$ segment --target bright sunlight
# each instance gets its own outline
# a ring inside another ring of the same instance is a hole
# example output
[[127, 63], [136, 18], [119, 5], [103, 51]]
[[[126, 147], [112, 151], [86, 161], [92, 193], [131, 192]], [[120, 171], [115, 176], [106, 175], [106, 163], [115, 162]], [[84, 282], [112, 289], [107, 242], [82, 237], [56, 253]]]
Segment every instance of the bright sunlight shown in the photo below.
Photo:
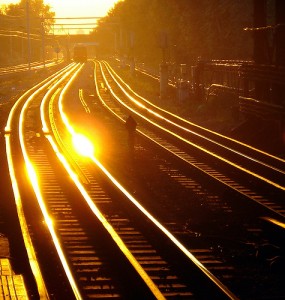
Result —
[[[49, 5], [50, 7], [50, 11], [55, 13], [55, 20], [56, 28], [54, 28], [55, 32], [60, 34], [69, 32], [68, 33], [72, 34], [76, 33], [87, 34], [92, 28], [96, 27], [96, 20], [94, 17], [98, 18], [106, 16], [116, 3], [123, 0], [79, 0], [44, 0], [44, 4]], [[0, 0], [0, 7], [3, 5], [16, 4], [20, 3], [20, 0]], [[67, 31], [65, 27], [70, 24], [74, 24], [68, 28]], [[76, 27], [77, 23], [79, 25]], [[74, 30], [72, 29], [74, 26]]]
[[99, 16], [97, 17], [105, 16], [118, 0], [79, 0], [81, 1], [75, 0], [60, 0], [62, 1], [54, 0], [45, 0], [44, 3], [50, 5], [52, 9], [56, 14], [56, 17], [82, 17]]
[[[112, 9], [114, 5], [119, 0], [79, 0], [81, 1], [75, 0], [44, 0], [44, 4], [50, 5], [52, 9], [56, 14], [56, 17], [84, 17], [97, 16], [101, 17], [106, 15], [110, 9]], [[0, 0], [0, 6], [3, 5], [16, 4], [20, 2], [20, 0]]]
[[88, 157], [92, 157], [94, 154], [94, 147], [91, 141], [83, 135], [81, 134], [74, 134], [73, 137], [73, 144], [77, 152], [82, 155]]

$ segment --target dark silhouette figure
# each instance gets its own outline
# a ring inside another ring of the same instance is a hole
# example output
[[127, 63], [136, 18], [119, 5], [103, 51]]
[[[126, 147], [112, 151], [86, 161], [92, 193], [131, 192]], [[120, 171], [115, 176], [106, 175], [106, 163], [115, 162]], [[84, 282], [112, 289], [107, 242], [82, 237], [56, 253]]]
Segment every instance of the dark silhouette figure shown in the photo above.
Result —
[[134, 149], [135, 139], [135, 134], [137, 123], [131, 115], [127, 118], [125, 125], [128, 132], [128, 139], [129, 147], [132, 151]]

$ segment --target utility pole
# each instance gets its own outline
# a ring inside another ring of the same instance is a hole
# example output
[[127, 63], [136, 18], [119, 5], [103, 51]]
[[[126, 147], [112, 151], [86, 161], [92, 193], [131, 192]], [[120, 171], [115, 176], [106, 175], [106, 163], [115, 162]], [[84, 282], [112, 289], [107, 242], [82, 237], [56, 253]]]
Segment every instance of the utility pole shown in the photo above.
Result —
[[255, 29], [254, 33], [254, 52], [253, 54], [255, 63], [260, 64], [264, 64], [268, 63], [268, 43], [267, 39], [266, 32], [263, 28], [265, 28], [267, 24], [266, 23], [266, 0], [254, 0], [254, 19], [253, 21]]
[[27, 30], [27, 34], [28, 50], [28, 68], [30, 71], [31, 67], [31, 47], [30, 30], [30, 5], [29, 0], [26, 0], [26, 14]]
[[[265, 29], [267, 25], [266, 16], [267, 11], [266, 10], [266, 0], [254, 0], [253, 4], [254, 4], [254, 17], [253, 21], [255, 30], [254, 31], [254, 45], [253, 54], [254, 62], [260, 65], [264, 65], [269, 63], [268, 50], [268, 44], [267, 33]], [[269, 85], [259, 80], [255, 80], [255, 97], [259, 100], [268, 101], [269, 95]]]
[[285, 4], [284, 0], [276, 0], [275, 2], [276, 22], [276, 34], [275, 32], [276, 40], [276, 60], [275, 62], [277, 66], [280, 66], [284, 67], [285, 65], [285, 54], [284, 56], [285, 50], [285, 13], [284, 8], [285, 10]]
[[163, 31], [159, 34], [158, 41], [159, 46], [162, 50], [162, 62], [160, 65], [160, 98], [164, 100], [167, 95], [168, 83], [168, 66], [166, 62], [166, 50], [168, 46], [168, 37], [166, 32]]
[[[275, 14], [276, 18], [275, 22], [275, 52], [274, 63], [278, 68], [280, 67], [284, 68], [285, 66], [285, 60], [284, 56], [285, 50], [285, 15], [284, 11], [285, 7], [285, 3], [284, 0], [275, 0]], [[284, 86], [283, 86], [279, 84], [273, 84], [272, 90], [273, 90], [274, 103], [285, 106], [284, 98], [285, 96]], [[285, 119], [283, 122], [283, 133], [285, 130]]]
[[132, 76], [136, 75], [135, 74], [135, 67], [134, 50], [134, 42], [135, 38], [134, 36], [134, 32], [130, 32], [130, 71]]
[[45, 69], [45, 33], [44, 22], [45, 20], [43, 16], [41, 22], [41, 26], [42, 42], [42, 56], [44, 67]]

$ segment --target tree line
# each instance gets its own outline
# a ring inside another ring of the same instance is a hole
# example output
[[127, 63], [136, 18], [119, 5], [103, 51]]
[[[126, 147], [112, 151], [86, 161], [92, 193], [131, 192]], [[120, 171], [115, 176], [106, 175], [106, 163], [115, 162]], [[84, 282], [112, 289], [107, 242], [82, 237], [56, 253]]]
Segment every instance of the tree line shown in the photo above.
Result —
[[252, 50], [253, 44], [252, 33], [243, 29], [253, 26], [253, 1], [243, 0], [237, 1], [229, 0], [135, 0], [125, 0], [117, 3], [105, 18], [101, 20], [99, 25], [92, 33], [101, 45], [101, 53], [111, 53], [115, 50], [119, 53], [129, 56], [134, 55], [138, 60], [152, 62], [162, 61], [162, 56], [165, 55], [167, 60], [179, 63], [193, 64], [200, 57], [204, 59], [248, 60], [252, 59]]
[[[164, 59], [170, 63], [194, 65], [198, 59], [207, 60], [215, 59], [220, 60], [255, 60], [261, 63], [271, 63], [275, 52], [281, 53], [278, 58], [282, 58], [284, 34], [280, 29], [284, 30], [284, 0], [145, 0], [121, 0], [113, 7], [105, 17], [99, 20], [99, 24], [90, 34], [90, 38], [99, 43], [98, 55], [111, 55], [115, 53], [121, 57], [132, 58], [139, 62], [144, 62], [150, 65], [159, 63]], [[50, 33], [54, 20], [55, 13], [51, 9], [43, 0], [20, 0], [18, 4], [11, 4], [0, 8], [0, 40], [1, 46], [0, 63], [16, 57], [23, 58], [27, 56], [27, 33], [29, 28], [33, 45], [33, 60], [40, 59], [43, 35]], [[274, 50], [276, 28], [280, 28], [279, 33], [278, 51]], [[266, 28], [255, 32], [254, 27]], [[282, 26], [277, 27], [275, 22], [279, 22]], [[46, 21], [42, 23], [43, 17]]]
[[0, 57], [0, 61], [1, 65], [22, 63], [23, 62], [27, 62], [28, 50], [28, 45], [27, 41], [29, 32], [30, 40], [31, 59], [35, 61], [40, 59], [42, 55], [42, 50], [43, 38], [51, 29], [51, 27], [54, 22], [53, 18], [56, 14], [51, 11], [51, 7], [45, 4], [43, 0], [20, 0], [19, 3], [0, 6], [0, 42], [1, 46]]

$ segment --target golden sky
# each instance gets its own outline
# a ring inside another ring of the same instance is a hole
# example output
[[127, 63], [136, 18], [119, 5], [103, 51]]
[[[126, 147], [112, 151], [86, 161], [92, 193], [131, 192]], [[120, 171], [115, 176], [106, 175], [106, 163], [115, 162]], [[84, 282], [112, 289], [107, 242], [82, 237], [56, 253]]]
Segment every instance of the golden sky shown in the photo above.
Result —
[[[81, 17], [100, 17], [105, 16], [118, 0], [45, 0], [45, 3], [50, 5], [52, 9], [51, 10], [55, 12], [57, 18], [61, 18], [70, 17], [74, 18]], [[67, 33], [73, 34], [76, 33], [83, 33], [83, 31], [78, 28], [84, 27], [88, 28], [89, 27], [95, 28], [95, 25], [88, 24], [96, 22], [96, 19], [84, 19], [82, 20], [56, 20], [56, 23], [64, 24], [69, 23], [74, 23], [72, 24], [81, 23], [86, 23], [86, 25], [79, 26], [73, 25], [69, 26], [70, 28], [77, 27], [76, 29], [65, 29], [65, 26], [58, 26], [55, 28], [62, 28], [62, 33], [66, 34]], [[89, 31], [84, 30], [84, 33], [88, 33]]]
[[50, 5], [55, 13], [57, 17], [69, 17], [88, 16], [86, 17], [95, 16], [102, 16], [106, 15], [109, 10], [115, 5], [113, 4], [119, 1], [117, 0], [46, 0], [45, 3]]
[[[56, 13], [56, 17], [69, 17], [98, 16], [102, 16], [106, 15], [109, 10], [115, 5], [113, 4], [119, 1], [117, 0], [45, 0], [44, 3], [49, 4], [52, 8], [52, 10]], [[19, 3], [21, 1], [11, 0], [0, 0], [0, 5], [5, 4], [15, 3]]]
[[[111, 8], [113, 8], [114, 4], [121, 0], [44, 0], [44, 3], [51, 6], [51, 11], [54, 11], [56, 15], [54, 16], [57, 18], [68, 18], [91, 17], [101, 17], [106, 15]], [[64, 24], [69, 23], [92, 23], [96, 22], [96, 19], [77, 20], [56, 20], [56, 23]], [[65, 26], [55, 27], [56, 28], [62, 28], [62, 33], [73, 33], [78, 32], [78, 28], [74, 30], [68, 29], [67, 30]], [[4, 4], [19, 3], [21, 0], [0, 0], [0, 6]], [[96, 26], [86, 24], [78, 27], [95, 27]], [[73, 27], [77, 27], [76, 25], [70, 25], [69, 28]], [[86, 33], [90, 30], [86, 30], [85, 33]]]

